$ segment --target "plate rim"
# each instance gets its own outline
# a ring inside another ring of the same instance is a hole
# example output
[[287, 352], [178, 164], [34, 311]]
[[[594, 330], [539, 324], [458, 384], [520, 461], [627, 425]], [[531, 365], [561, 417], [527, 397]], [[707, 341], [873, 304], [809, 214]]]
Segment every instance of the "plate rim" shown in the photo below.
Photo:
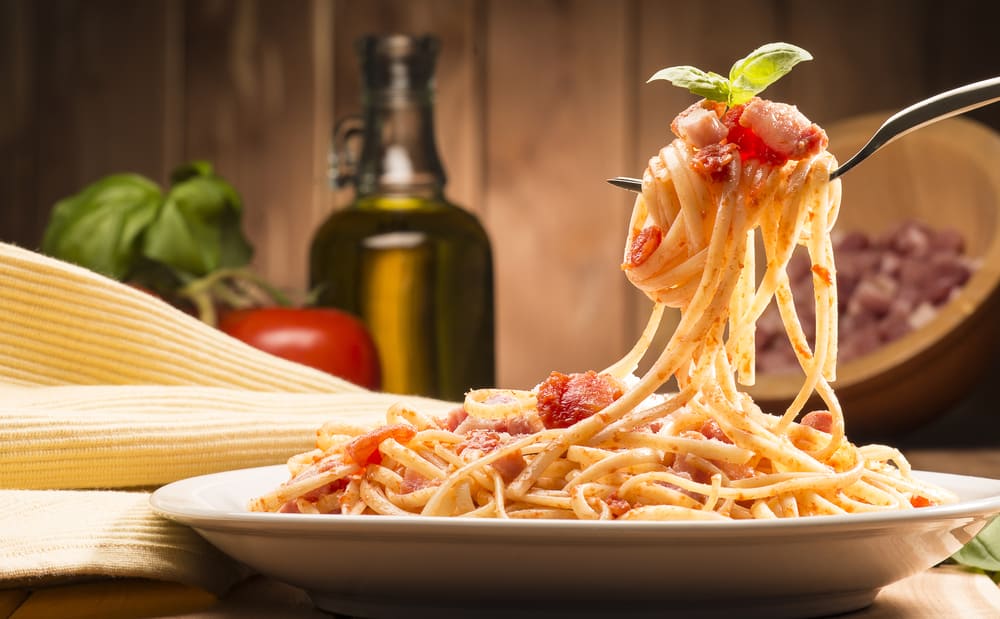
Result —
[[834, 533], [838, 532], [851, 533], [863, 530], [893, 528], [907, 524], [916, 524], [1000, 514], [1000, 479], [941, 472], [913, 470], [914, 476], [950, 488], [958, 483], [994, 485], [990, 495], [944, 505], [908, 510], [770, 520], [702, 521], [626, 521], [544, 520], [410, 516], [365, 516], [313, 514], [289, 514], [241, 511], [177, 505], [187, 490], [202, 488], [211, 483], [223, 483], [260, 475], [277, 475], [279, 468], [287, 475], [287, 465], [278, 464], [204, 474], [171, 482], [155, 490], [149, 497], [150, 508], [160, 516], [196, 529], [223, 531], [258, 529], [260, 533], [332, 534], [365, 532], [372, 534], [429, 534], [445, 533], [450, 537], [500, 532], [517, 535], [549, 535], [555, 532], [564, 537], [591, 536], [594, 532], [622, 534], [707, 535], [712, 537], [747, 535], [782, 535], [795, 531]]

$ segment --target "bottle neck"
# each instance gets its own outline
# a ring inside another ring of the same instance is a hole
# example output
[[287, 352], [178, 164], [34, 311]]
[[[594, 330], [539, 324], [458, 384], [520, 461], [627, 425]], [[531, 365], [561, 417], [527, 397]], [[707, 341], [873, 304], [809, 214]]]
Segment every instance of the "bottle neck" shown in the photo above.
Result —
[[375, 195], [406, 196], [426, 198], [441, 198], [446, 180], [445, 173], [439, 158], [434, 137], [433, 102], [430, 91], [377, 90], [366, 92], [363, 97], [365, 130], [357, 181], [358, 197]]

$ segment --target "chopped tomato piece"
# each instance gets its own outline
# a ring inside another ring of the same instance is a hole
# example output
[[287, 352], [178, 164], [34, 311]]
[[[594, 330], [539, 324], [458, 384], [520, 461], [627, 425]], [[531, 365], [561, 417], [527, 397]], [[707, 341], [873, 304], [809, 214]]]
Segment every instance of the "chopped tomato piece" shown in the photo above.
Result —
[[729, 129], [727, 141], [737, 145], [742, 160], [757, 159], [763, 162], [778, 165], [784, 164], [788, 159], [769, 147], [751, 128], [741, 125], [739, 120], [746, 108], [745, 104], [732, 107], [723, 118], [723, 122]]
[[619, 398], [624, 392], [623, 385], [614, 377], [591, 370], [585, 373], [575, 373], [568, 375], [554, 371], [539, 387], [537, 397], [537, 405], [539, 416], [546, 428], [565, 428], [597, 413]]
[[631, 509], [632, 507], [630, 503], [624, 499], [620, 498], [616, 493], [612, 493], [604, 499], [605, 502], [608, 506], [612, 515], [617, 518], [623, 515]]
[[626, 266], [635, 267], [639, 266], [648, 260], [660, 245], [663, 237], [663, 231], [659, 226], [651, 225], [641, 230], [636, 236], [632, 242], [630, 247]]
[[833, 285], [833, 278], [829, 270], [821, 265], [813, 265], [812, 270], [822, 281], [828, 285]]

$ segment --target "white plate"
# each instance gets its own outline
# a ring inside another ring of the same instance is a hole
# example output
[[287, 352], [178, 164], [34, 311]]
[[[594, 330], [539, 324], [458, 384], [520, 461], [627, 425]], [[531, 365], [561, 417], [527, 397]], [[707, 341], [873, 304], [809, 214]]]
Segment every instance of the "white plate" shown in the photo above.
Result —
[[365, 617], [490, 617], [617, 616], [626, 611], [629, 616], [740, 617], [813, 617], [855, 610], [871, 604], [879, 588], [935, 565], [971, 539], [1000, 508], [1000, 480], [921, 472], [919, 477], [957, 492], [960, 504], [894, 513], [820, 517], [778, 521], [681, 522], [504, 521], [498, 520], [253, 513], [245, 510], [250, 498], [267, 492], [287, 478], [287, 467], [280, 465], [201, 476], [166, 485], [152, 494], [151, 505], [157, 513], [192, 527], [223, 552], [265, 574], [308, 590], [319, 607], [333, 612]]

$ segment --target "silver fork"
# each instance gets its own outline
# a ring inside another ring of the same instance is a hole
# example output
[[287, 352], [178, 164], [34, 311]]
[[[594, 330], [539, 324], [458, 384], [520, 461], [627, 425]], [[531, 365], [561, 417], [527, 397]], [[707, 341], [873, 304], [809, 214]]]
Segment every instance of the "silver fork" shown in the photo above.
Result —
[[[943, 92], [909, 106], [887, 119], [860, 150], [829, 175], [832, 180], [842, 175], [888, 144], [909, 133], [932, 123], [985, 106], [1000, 100], [1000, 76], [976, 82]], [[606, 181], [614, 186], [633, 191], [641, 192], [642, 183], [641, 179], [619, 176]]]

